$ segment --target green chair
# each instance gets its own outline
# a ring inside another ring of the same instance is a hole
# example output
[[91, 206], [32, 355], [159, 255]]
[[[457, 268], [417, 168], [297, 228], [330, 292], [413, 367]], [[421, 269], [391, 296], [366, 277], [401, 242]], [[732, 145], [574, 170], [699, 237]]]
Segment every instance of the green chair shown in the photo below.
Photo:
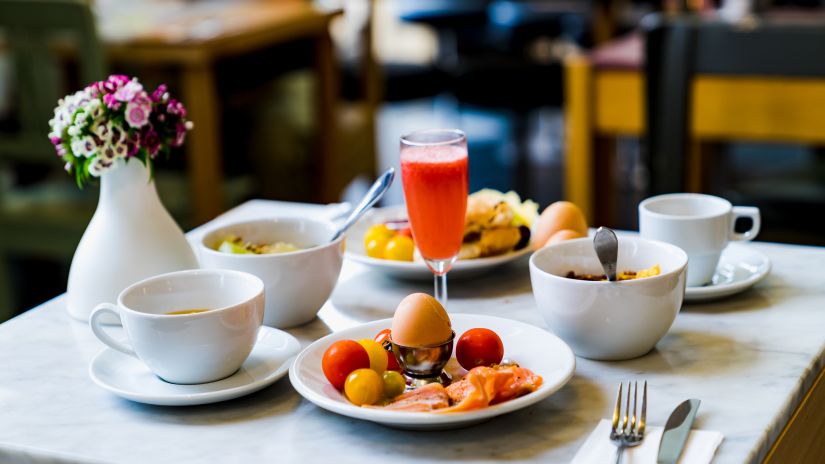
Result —
[[[15, 302], [10, 265], [11, 255], [46, 257], [68, 262], [93, 212], [96, 199], [95, 191], [79, 191], [65, 173], [58, 172], [62, 167], [48, 139], [48, 122], [59, 98], [76, 86], [104, 78], [106, 70], [103, 48], [96, 32], [94, 18], [87, 2], [67, 0], [0, 0], [0, 29], [12, 70], [13, 96], [13, 121], [8, 125], [13, 129], [0, 132], [0, 168], [13, 173], [22, 166], [35, 169], [46, 179], [26, 185], [5, 185], [0, 190], [0, 303], [0, 322], [14, 315]], [[76, 68], [76, 76], [64, 76], [64, 70]]]

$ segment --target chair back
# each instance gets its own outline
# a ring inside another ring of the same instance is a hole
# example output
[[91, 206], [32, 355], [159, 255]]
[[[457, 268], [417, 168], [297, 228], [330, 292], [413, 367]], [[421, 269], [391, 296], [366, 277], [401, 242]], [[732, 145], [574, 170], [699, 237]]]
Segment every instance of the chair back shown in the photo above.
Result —
[[[0, 36], [5, 41], [13, 73], [13, 94], [12, 101], [15, 123], [13, 132], [0, 132], [0, 161], [25, 161], [29, 163], [54, 163], [55, 152], [48, 139], [48, 124], [58, 100], [74, 86], [83, 86], [90, 82], [104, 78], [106, 67], [103, 49], [96, 30], [94, 18], [88, 2], [80, 0], [0, 0]], [[76, 81], [72, 81], [65, 71], [76, 65]]]
[[[743, 25], [704, 19], [697, 16], [686, 15], [675, 17], [655, 16], [647, 18], [642, 24], [646, 35], [645, 55], [646, 87], [646, 122], [647, 132], [646, 157], [651, 176], [651, 194], [685, 191], [685, 175], [692, 110], [694, 77], [700, 74], [704, 76], [755, 76], [771, 78], [798, 79], [825, 78], [825, 62], [820, 58], [825, 51], [825, 22], [816, 19], [800, 20], [760, 18], [751, 24]], [[779, 124], [764, 124], [768, 129], [759, 139], [787, 139], [812, 140], [803, 126], [779, 128]], [[784, 126], [793, 125], [793, 120], [785, 117]], [[730, 121], [746, 115], [729, 114]], [[772, 110], [780, 112], [785, 109], [774, 106]], [[763, 111], [770, 111], [769, 105], [764, 105]], [[801, 108], [789, 108], [789, 111], [801, 111]], [[774, 115], [772, 121], [783, 122]]]

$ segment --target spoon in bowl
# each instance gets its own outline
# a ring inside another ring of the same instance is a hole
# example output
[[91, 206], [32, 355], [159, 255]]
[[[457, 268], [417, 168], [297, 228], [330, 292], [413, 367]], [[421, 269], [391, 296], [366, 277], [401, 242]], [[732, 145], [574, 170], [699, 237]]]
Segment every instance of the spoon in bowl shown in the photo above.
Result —
[[609, 281], [616, 281], [617, 258], [618, 252], [618, 241], [614, 231], [605, 227], [599, 227], [596, 232], [593, 240], [595, 251]]
[[378, 201], [379, 201], [391, 185], [393, 181], [395, 173], [395, 169], [391, 167], [381, 175], [373, 184], [365, 196], [345, 221], [338, 229], [329, 241], [334, 241], [342, 235], [368, 210]]

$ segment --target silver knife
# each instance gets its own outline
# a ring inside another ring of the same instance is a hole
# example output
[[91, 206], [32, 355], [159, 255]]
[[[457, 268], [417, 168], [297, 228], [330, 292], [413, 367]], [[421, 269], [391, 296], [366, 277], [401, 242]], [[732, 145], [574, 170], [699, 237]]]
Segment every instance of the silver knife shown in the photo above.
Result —
[[657, 460], [657, 464], [676, 464], [683, 450], [700, 404], [700, 400], [696, 399], [690, 399], [685, 401], [675, 408], [668, 419], [661, 440]]

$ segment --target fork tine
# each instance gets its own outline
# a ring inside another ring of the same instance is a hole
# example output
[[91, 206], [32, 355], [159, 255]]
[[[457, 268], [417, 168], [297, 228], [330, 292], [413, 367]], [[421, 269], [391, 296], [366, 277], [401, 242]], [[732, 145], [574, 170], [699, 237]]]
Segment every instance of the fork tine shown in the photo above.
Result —
[[631, 430], [628, 426], [630, 407], [631, 382], [629, 380], [627, 391], [627, 401], [625, 405], [625, 411], [623, 427], [622, 428], [624, 433], [625, 429], [628, 433]]
[[638, 402], [637, 398], [638, 388], [638, 382], [634, 380], [633, 403], [633, 413], [631, 417], [631, 426], [629, 432], [632, 434], [636, 432], [637, 418], [637, 408]]
[[617, 432], [617, 428], [619, 423], [619, 418], [621, 413], [622, 385], [624, 384], [620, 383], [619, 389], [617, 397], [616, 404], [613, 414], [612, 427], [612, 432]]
[[641, 409], [641, 415], [639, 423], [639, 428], [638, 433], [640, 437], [643, 437], [645, 432], [646, 417], [647, 397], [647, 383], [645, 380], [643, 390], [643, 395]]

